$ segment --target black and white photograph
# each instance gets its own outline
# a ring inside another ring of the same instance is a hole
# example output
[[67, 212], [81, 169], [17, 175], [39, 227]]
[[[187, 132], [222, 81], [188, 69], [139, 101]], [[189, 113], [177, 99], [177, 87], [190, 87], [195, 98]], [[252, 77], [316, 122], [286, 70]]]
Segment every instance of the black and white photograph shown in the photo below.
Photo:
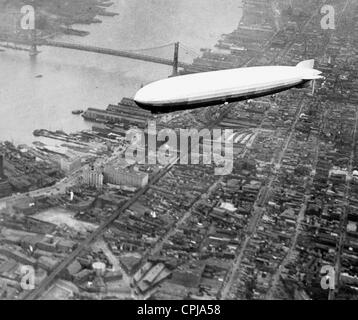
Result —
[[116, 308], [128, 308], [130, 318], [226, 318], [247, 301], [340, 300], [358, 300], [358, 0], [0, 0], [0, 301], [41, 300], [93, 301], [116, 300]]

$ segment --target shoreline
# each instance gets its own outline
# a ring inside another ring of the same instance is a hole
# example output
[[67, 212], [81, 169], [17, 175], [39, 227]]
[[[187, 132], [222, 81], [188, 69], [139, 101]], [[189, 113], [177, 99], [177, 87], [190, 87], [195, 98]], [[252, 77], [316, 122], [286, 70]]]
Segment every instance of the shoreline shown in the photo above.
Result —
[[[35, 9], [36, 15], [36, 28], [39, 36], [52, 37], [59, 34], [69, 34], [77, 36], [85, 36], [89, 34], [85, 31], [73, 29], [72, 26], [78, 24], [88, 25], [102, 22], [102, 20], [97, 17], [113, 17], [120, 14], [118, 13], [106, 10], [115, 4], [107, 0], [75, 0], [69, 3], [65, 3], [60, 5], [54, 0], [49, 0], [45, 3], [43, 3]], [[20, 9], [23, 5], [27, 5], [24, 1], [20, 0], [15, 1], [10, 4], [2, 0], [0, 2], [0, 8], [2, 8], [2, 15], [6, 17], [13, 15], [18, 21], [21, 16]], [[28, 32], [20, 30], [17, 22], [10, 19], [2, 19], [5, 21], [0, 21], [0, 31], [6, 34], [17, 33], [21, 32], [24, 37], [28, 36]]]

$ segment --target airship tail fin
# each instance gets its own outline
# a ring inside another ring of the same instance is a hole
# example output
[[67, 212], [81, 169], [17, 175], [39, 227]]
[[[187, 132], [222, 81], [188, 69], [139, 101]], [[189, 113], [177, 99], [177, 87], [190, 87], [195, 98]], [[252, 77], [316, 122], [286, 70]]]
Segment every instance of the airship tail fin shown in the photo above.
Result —
[[309, 60], [308, 60], [300, 62], [296, 67], [299, 71], [299, 72], [301, 79], [306, 80], [310, 80], [323, 79], [322, 72], [314, 69], [315, 60], [313, 59]]
[[314, 68], [315, 60], [313, 59], [309, 60], [303, 61], [299, 63], [298, 63], [296, 67], [301, 68], [312, 69]]

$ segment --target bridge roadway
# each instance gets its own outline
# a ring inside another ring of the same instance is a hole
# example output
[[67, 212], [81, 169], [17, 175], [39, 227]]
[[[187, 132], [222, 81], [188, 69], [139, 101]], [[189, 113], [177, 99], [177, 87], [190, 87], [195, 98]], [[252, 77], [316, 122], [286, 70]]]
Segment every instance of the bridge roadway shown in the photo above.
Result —
[[[17, 39], [5, 37], [0, 37], [0, 42], [10, 42], [16, 44], [32, 46], [32, 45], [41, 46], [45, 46], [56, 47], [75, 50], [82, 51], [97, 53], [121, 57], [150, 62], [164, 65], [173, 66], [174, 61], [170, 59], [163, 58], [137, 53], [133, 51], [118, 50], [92, 46], [70, 43], [63, 42], [51, 40], [38, 40], [34, 42], [27, 40]], [[189, 63], [178, 62], [178, 67], [183, 68], [190, 68], [191, 66]]]
[[[61, 42], [50, 40], [45, 40], [44, 42], [40, 42], [39, 46], [40, 45], [44, 45], [53, 47], [57, 47], [70, 49], [97, 53], [128, 58], [138, 60], [150, 62], [164, 65], [173, 66], [173, 60], [157, 57], [147, 55], [138, 53], [125, 51], [121, 50], [117, 50], [92, 46], [76, 44]], [[178, 62], [178, 67], [185, 68], [190, 66], [188, 63]]]
[[[76, 44], [57, 41], [47, 39], [45, 40], [38, 40], [35, 42], [28, 40], [10, 38], [6, 36], [0, 36], [0, 42], [4, 42], [22, 45], [26, 45], [31, 47], [33, 45], [40, 46], [44, 46], [57, 47], [62, 48], [96, 53], [109, 55], [155, 63], [170, 66], [174, 66], [174, 61], [170, 59], [163, 58], [137, 53], [133, 51], [118, 50], [86, 45]], [[218, 70], [218, 68], [207, 66], [194, 65], [178, 61], [178, 67], [183, 68], [188, 72], [197, 72], [214, 71]]]

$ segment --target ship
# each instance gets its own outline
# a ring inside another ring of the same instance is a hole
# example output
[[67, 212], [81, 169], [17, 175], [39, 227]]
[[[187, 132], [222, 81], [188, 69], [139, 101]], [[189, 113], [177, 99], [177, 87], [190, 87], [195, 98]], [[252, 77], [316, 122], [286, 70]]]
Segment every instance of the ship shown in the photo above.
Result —
[[74, 110], [73, 109], [72, 114], [77, 115], [79, 115], [83, 113], [85, 111], [81, 109], [76, 109], [78, 110]]

